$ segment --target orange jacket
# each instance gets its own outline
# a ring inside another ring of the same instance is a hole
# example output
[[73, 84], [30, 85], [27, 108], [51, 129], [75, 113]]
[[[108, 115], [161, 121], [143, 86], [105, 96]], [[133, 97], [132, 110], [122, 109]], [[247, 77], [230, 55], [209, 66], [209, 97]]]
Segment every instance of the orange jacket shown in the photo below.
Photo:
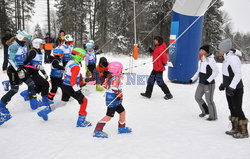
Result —
[[99, 65], [98, 64], [96, 69], [99, 71], [100, 75], [100, 77], [102, 77], [104, 72], [107, 71], [108, 71], [108, 66], [106, 67], [102, 67]]

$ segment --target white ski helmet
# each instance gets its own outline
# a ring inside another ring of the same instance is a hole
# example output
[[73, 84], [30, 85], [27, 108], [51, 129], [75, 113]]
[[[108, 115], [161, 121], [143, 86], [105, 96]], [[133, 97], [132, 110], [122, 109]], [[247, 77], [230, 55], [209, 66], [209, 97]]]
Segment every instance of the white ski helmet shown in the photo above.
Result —
[[94, 45], [95, 44], [94, 40], [89, 40], [88, 43], [92, 43]]
[[89, 42], [85, 44], [86, 48], [94, 48], [94, 43]]
[[44, 40], [37, 38], [33, 40], [32, 43], [33, 47], [37, 49], [39, 49], [41, 44], [44, 44], [45, 43]]
[[33, 37], [26, 32], [28, 31], [22, 30], [18, 30], [16, 36], [16, 37], [19, 41], [23, 41], [25, 37], [26, 38], [29, 40], [33, 39], [31, 38]]
[[66, 42], [70, 42], [74, 41], [73, 37], [69, 34], [68, 34], [64, 36], [64, 38]]

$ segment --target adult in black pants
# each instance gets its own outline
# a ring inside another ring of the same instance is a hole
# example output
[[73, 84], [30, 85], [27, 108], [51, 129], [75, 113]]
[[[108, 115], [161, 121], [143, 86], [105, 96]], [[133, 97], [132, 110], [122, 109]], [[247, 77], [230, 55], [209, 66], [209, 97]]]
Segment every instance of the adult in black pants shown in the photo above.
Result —
[[147, 85], [146, 91], [145, 93], [141, 93], [142, 96], [149, 98], [151, 98], [153, 87], [156, 80], [158, 85], [161, 88], [165, 95], [164, 99], [168, 100], [169, 99], [173, 98], [173, 97], [168, 88], [166, 84], [164, 83], [163, 78], [163, 71], [165, 71], [165, 66], [167, 63], [168, 59], [166, 51], [167, 46], [166, 45], [163, 41], [163, 38], [159, 36], [155, 36], [154, 39], [155, 49], [149, 48], [149, 52], [152, 54], [153, 58], [153, 69], [148, 80]]
[[1, 41], [4, 48], [4, 59], [2, 69], [4, 72], [7, 72], [8, 60], [8, 47], [9, 47], [6, 43], [10, 38], [11, 40], [12, 35], [10, 29], [6, 29], [5, 35], [2, 37]]
[[222, 90], [226, 90], [226, 96], [231, 116], [229, 118], [232, 124], [232, 128], [230, 131], [226, 131], [226, 134], [231, 135], [235, 138], [247, 138], [248, 136], [248, 132], [247, 127], [248, 123], [248, 119], [246, 118], [242, 109], [242, 105], [243, 91], [244, 93], [242, 78], [240, 56], [241, 58], [242, 54], [239, 50], [236, 50], [232, 49], [232, 43], [230, 39], [227, 39], [222, 41], [219, 45], [219, 52], [224, 56], [224, 60], [222, 69], [223, 77], [223, 81], [219, 88], [222, 92]]

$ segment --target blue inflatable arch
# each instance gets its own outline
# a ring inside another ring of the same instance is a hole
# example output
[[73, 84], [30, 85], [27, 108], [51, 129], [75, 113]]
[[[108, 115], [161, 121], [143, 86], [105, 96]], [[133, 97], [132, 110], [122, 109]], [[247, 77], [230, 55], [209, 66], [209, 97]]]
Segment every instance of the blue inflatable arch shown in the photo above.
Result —
[[[170, 42], [172, 45], [169, 50], [169, 62], [171, 62], [174, 67], [169, 67], [168, 73], [168, 77], [170, 81], [174, 82], [183, 83], [187, 83], [196, 72], [198, 65], [198, 59], [199, 49], [201, 44], [202, 38], [202, 30], [204, 15], [208, 7], [212, 0], [176, 0], [176, 1], [173, 7], [172, 16], [171, 28], [170, 37]], [[193, 23], [194, 23], [175, 43], [174, 41]]]

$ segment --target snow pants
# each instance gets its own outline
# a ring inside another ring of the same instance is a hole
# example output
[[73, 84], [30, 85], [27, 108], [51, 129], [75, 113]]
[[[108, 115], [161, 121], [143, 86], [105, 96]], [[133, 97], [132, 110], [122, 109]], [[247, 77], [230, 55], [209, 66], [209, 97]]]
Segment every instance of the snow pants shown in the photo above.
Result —
[[35, 73], [31, 75], [31, 77], [35, 84], [35, 89], [36, 93], [41, 93], [41, 96], [48, 96], [49, 90], [49, 84], [47, 80], [42, 77], [39, 73]]
[[[206, 110], [208, 110], [209, 114], [209, 118], [215, 120], [217, 119], [217, 113], [215, 104], [213, 100], [214, 92], [215, 88], [215, 84], [210, 84], [206, 85], [199, 83], [196, 90], [195, 95], [195, 99], [197, 102], [203, 114], [206, 114]], [[205, 95], [206, 103], [202, 98], [205, 93]]]
[[62, 101], [67, 102], [69, 101], [70, 97], [72, 97], [78, 101], [79, 103], [82, 102], [78, 100], [83, 100], [83, 103], [81, 104], [80, 105], [79, 115], [83, 115], [86, 116], [87, 114], [86, 108], [87, 108], [88, 101], [86, 97], [82, 94], [80, 98], [76, 96], [76, 94], [74, 90], [71, 86], [67, 86], [63, 84], [62, 87], [62, 92], [63, 90], [62, 97]]
[[26, 79], [20, 80], [17, 73], [13, 67], [11, 66], [9, 66], [7, 70], [7, 75], [8, 75], [11, 87], [11, 89], [1, 98], [1, 102], [5, 103], [6, 105], [10, 100], [11, 102], [11, 98], [17, 93], [19, 89], [19, 85], [23, 82], [28, 86], [29, 96], [31, 100], [35, 94], [36, 94], [34, 90], [35, 86], [35, 85], [31, 78], [29, 77], [24, 78]]
[[169, 94], [170, 92], [166, 84], [164, 83], [163, 78], [163, 71], [157, 71], [153, 70], [151, 73], [149, 78], [147, 82], [146, 94], [151, 97], [152, 91], [153, 91], [153, 87], [156, 80], [158, 86], [161, 88], [164, 93], [165, 94]]

